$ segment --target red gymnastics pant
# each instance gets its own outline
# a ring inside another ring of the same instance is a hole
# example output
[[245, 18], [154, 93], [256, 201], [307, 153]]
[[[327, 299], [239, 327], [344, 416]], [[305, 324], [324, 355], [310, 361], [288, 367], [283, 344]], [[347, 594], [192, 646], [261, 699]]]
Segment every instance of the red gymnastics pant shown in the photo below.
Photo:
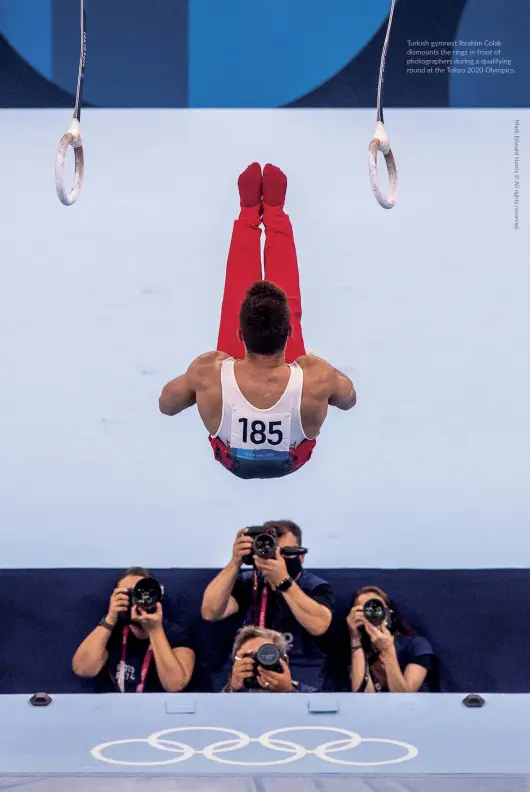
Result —
[[[240, 308], [249, 287], [255, 282], [262, 279], [261, 248], [260, 207], [242, 208], [239, 218], [235, 222], [228, 256], [217, 349], [237, 359], [245, 358], [244, 344], [237, 338]], [[302, 313], [298, 265], [293, 230], [290, 220], [281, 207], [271, 207], [264, 205], [263, 210], [263, 222], [266, 232], [264, 255], [264, 278], [278, 285], [287, 295], [291, 317], [292, 333], [288, 340], [286, 350], [286, 362], [291, 363], [305, 353], [301, 324]]]
[[[255, 282], [262, 279], [261, 250], [261, 221], [265, 227], [266, 237], [264, 252], [264, 278], [276, 284], [286, 293], [289, 305], [292, 334], [288, 339], [286, 350], [286, 362], [291, 363], [301, 356], [306, 355], [301, 325], [302, 310], [297, 257], [293, 231], [290, 220], [281, 207], [263, 205], [263, 221], [260, 216], [260, 207], [243, 207], [239, 217], [235, 222], [228, 256], [217, 349], [241, 360], [245, 355], [244, 345], [237, 337], [240, 308], [249, 287]], [[309, 460], [317, 440], [305, 440], [297, 448], [292, 450], [292, 473]], [[209, 438], [216, 457], [227, 469], [232, 469], [232, 462], [228, 456], [229, 449], [217, 439]]]

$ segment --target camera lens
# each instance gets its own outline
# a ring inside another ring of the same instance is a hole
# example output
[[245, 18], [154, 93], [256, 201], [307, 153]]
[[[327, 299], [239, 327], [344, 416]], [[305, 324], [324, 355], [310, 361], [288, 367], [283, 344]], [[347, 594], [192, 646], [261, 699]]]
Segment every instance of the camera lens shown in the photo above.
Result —
[[132, 604], [137, 607], [147, 612], [155, 612], [157, 603], [161, 601], [162, 597], [162, 590], [160, 584], [153, 578], [142, 578], [135, 586], [132, 593]]
[[268, 559], [274, 558], [276, 550], [276, 540], [271, 534], [263, 533], [255, 538], [254, 543], [254, 552], [259, 558]]
[[269, 643], [271, 644], [264, 644], [256, 651], [256, 662], [261, 666], [269, 669], [279, 665], [280, 658], [281, 656], [278, 648], [275, 644]]
[[384, 604], [379, 600], [374, 598], [367, 601], [363, 607], [363, 614], [367, 621], [374, 625], [379, 625], [386, 621], [388, 616], [388, 610]]

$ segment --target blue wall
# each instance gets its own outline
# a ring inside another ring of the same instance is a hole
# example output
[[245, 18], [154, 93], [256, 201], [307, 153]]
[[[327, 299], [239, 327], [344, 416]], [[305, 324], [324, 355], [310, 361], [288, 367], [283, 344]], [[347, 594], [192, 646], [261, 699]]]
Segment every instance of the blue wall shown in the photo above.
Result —
[[37, 72], [48, 80], [53, 80], [53, 0], [0, 0], [0, 32]]
[[[529, 229], [513, 229], [513, 111], [391, 111], [386, 119], [400, 171], [400, 203], [389, 213], [378, 208], [367, 181], [366, 150], [375, 123], [373, 111], [89, 111], [82, 117], [86, 149], [86, 182], [80, 201], [70, 210], [61, 206], [54, 193], [53, 164], [57, 142], [69, 123], [66, 111], [2, 111], [3, 145], [0, 149], [2, 240], [0, 267], [0, 483], [0, 555], [3, 567], [122, 566], [134, 559], [151, 566], [212, 567], [225, 563], [235, 529], [264, 519], [290, 517], [304, 527], [312, 566], [447, 567], [530, 566], [528, 449], [530, 445], [528, 349]], [[254, 159], [277, 162], [290, 176], [289, 205], [299, 248], [306, 344], [347, 372], [358, 388], [358, 405], [350, 414], [331, 412], [311, 464], [288, 480], [241, 483], [213, 461], [203, 426], [193, 411], [172, 420], [159, 415], [156, 402], [163, 383], [184, 369], [193, 357], [215, 345], [226, 254], [238, 204], [235, 183], [239, 171]], [[521, 182], [529, 182], [528, 162], [522, 162]], [[521, 129], [530, 119], [530, 113], [520, 113]]]
[[[371, 107], [375, 102], [380, 60], [391, 0], [198, 0], [158, 0], [147, 8], [144, 0], [85, 0], [87, 23], [87, 59], [85, 101], [97, 107], [271, 107], [299, 105], [310, 107]], [[416, 0], [399, 0], [395, 9], [385, 77], [385, 105], [395, 107], [530, 107], [530, 63], [527, 52], [530, 24], [527, 0], [510, 0], [508, 11], [504, 0]], [[75, 90], [79, 55], [79, 0], [0, 0], [0, 107], [68, 106]], [[421, 49], [436, 49], [436, 43], [493, 39], [502, 41], [494, 53], [510, 71], [492, 74], [486, 69], [469, 69], [451, 73], [445, 68], [415, 74], [407, 71], [409, 41], [428, 42]], [[15, 50], [11, 54], [2, 44], [2, 36]]]

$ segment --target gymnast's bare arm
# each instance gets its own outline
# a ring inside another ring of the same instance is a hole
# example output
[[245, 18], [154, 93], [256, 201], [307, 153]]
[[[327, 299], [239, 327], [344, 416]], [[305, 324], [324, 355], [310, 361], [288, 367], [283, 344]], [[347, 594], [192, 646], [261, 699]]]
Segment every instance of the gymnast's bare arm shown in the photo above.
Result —
[[333, 407], [343, 410], [349, 410], [355, 406], [356, 402], [356, 392], [352, 382], [349, 378], [337, 369], [330, 365], [330, 395], [328, 400], [328, 404]]
[[211, 387], [214, 379], [219, 377], [220, 362], [229, 356], [224, 353], [215, 351], [206, 353], [200, 356], [193, 361], [185, 373], [170, 381], [163, 389], [159, 401], [159, 408], [162, 413], [169, 416], [173, 416], [197, 404], [197, 393], [206, 388]]
[[356, 392], [352, 382], [348, 377], [323, 359], [313, 355], [306, 355], [297, 360], [298, 364], [304, 369], [304, 381], [308, 380], [309, 389], [317, 396], [321, 396], [326, 399], [328, 405], [343, 410], [349, 410], [356, 405]]

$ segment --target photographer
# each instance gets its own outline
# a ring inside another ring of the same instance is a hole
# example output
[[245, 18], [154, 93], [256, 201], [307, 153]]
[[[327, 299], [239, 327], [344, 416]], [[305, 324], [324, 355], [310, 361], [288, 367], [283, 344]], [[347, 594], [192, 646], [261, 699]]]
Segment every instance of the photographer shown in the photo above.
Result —
[[398, 614], [394, 605], [386, 593], [376, 586], [362, 588], [355, 596], [353, 606], [347, 618], [351, 644], [351, 691], [356, 692], [409, 692], [428, 691], [427, 676], [433, 666], [434, 654], [431, 644], [424, 638], [416, 634]]
[[[306, 551], [301, 545], [302, 537], [300, 528], [291, 521], [268, 521], [263, 526], [240, 530], [236, 536], [231, 560], [206, 588], [203, 598], [201, 613], [206, 621], [219, 621], [240, 612], [245, 623], [273, 629], [292, 637], [292, 648], [290, 652], [291, 667], [301, 682], [316, 688], [320, 686], [322, 672], [329, 648], [326, 634], [330, 625], [334, 606], [331, 586], [324, 580], [303, 568]], [[264, 533], [274, 537], [275, 550], [272, 558], [260, 557], [256, 552], [256, 543]], [[242, 564], [249, 564], [252, 568], [241, 571]]]
[[292, 679], [288, 658], [288, 643], [285, 637], [278, 632], [249, 625], [240, 629], [236, 636], [233, 648], [232, 657], [233, 664], [229, 680], [222, 692], [275, 692], [279, 693], [302, 692], [315, 692], [314, 688]]
[[72, 666], [74, 673], [80, 677], [93, 678], [103, 672], [108, 692], [180, 692], [187, 686], [194, 670], [195, 654], [186, 636], [174, 626], [164, 626], [161, 600], [164, 591], [146, 569], [134, 567], [127, 570], [119, 580], [110, 598], [109, 609], [107, 614], [81, 644], [73, 657]]

